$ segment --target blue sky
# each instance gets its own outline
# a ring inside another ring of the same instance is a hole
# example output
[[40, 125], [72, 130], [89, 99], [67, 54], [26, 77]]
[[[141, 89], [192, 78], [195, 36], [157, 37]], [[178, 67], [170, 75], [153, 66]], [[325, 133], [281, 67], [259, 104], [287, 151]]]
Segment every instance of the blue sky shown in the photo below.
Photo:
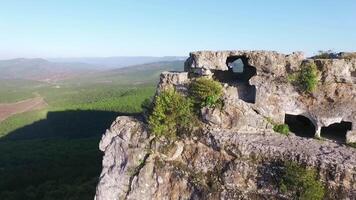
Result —
[[78, 57], [101, 56], [144, 56], [187, 55], [191, 50], [259, 49], [274, 50], [287, 53], [298, 50], [304, 51], [309, 55], [318, 51], [331, 49], [335, 51], [356, 51], [356, 0], [350, 0], [300, 0], [296, 1], [276, 0], [265, 1], [227, 0], [212, 1], [184, 0], [175, 1], [170, 0], [35, 0], [0, 0], [0, 58], [27, 57]]

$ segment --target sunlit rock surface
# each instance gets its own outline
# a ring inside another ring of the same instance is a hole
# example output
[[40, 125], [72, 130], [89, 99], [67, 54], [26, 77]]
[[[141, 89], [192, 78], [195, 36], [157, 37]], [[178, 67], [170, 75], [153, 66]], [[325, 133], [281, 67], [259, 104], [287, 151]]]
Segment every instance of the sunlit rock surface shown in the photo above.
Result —
[[[185, 64], [185, 72], [162, 72], [157, 93], [168, 88], [174, 88], [186, 94], [189, 82], [196, 77], [203, 76], [214, 78], [222, 83], [224, 92], [223, 99], [224, 105], [221, 109], [204, 107], [201, 111], [204, 126], [202, 134], [176, 142], [167, 152], [158, 151], [164, 141], [152, 139], [146, 126], [142, 121], [129, 117], [119, 117], [102, 138], [100, 149], [104, 152], [103, 167], [97, 188], [96, 199], [214, 199], [289, 199], [277, 190], [277, 181], [282, 161], [292, 161], [316, 169], [320, 179], [325, 185], [327, 189], [326, 199], [356, 199], [356, 149], [345, 144], [355, 142], [356, 102], [356, 59], [346, 53], [340, 54], [334, 59], [307, 59], [299, 52], [288, 55], [270, 51], [203, 51], [191, 53]], [[317, 88], [312, 94], [304, 94], [288, 81], [288, 75], [299, 70], [304, 62], [314, 62], [319, 70], [319, 80]], [[300, 137], [296, 126], [295, 135], [286, 136], [273, 132], [271, 121], [275, 123], [290, 123], [293, 132], [293, 124], [297, 126], [309, 123], [311, 128], [309, 137]], [[235, 73], [233, 67], [244, 68], [243, 72]], [[326, 140], [318, 140], [313, 136], [325, 136]]]

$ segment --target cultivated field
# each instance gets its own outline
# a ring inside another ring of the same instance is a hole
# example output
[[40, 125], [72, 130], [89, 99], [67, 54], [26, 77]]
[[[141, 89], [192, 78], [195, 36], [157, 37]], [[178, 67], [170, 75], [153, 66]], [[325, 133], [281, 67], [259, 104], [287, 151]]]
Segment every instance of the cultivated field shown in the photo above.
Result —
[[0, 104], [0, 122], [4, 120], [13, 115], [25, 112], [36, 110], [38, 110], [46, 107], [47, 105], [43, 97], [38, 96], [38, 97], [33, 98], [13, 103]]

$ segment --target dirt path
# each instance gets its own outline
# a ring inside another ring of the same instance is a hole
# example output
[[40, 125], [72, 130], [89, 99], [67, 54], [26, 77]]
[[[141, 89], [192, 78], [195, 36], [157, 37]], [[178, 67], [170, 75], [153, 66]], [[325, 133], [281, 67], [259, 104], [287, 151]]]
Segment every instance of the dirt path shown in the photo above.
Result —
[[13, 103], [0, 104], [0, 122], [15, 114], [36, 110], [43, 108], [47, 106], [47, 104], [44, 99], [44, 98], [36, 94], [37, 97]]

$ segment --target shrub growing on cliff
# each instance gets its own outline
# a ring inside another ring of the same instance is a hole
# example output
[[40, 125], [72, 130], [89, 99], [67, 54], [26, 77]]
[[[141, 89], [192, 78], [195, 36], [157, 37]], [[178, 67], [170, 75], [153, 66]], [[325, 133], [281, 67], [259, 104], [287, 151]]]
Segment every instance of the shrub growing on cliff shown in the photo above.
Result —
[[149, 116], [152, 112], [153, 108], [153, 99], [151, 98], [147, 98], [141, 103], [141, 107], [143, 115], [145, 118]]
[[209, 78], [201, 77], [202, 78], [198, 78], [191, 83], [190, 88], [190, 94], [193, 100], [195, 105], [200, 108], [205, 106], [212, 107], [216, 106], [222, 95], [222, 87], [220, 83], [219, 82]]
[[275, 124], [273, 128], [274, 131], [280, 133], [284, 135], [289, 135], [290, 129], [289, 131], [289, 126], [286, 124]]
[[292, 162], [286, 162], [285, 167], [283, 171], [284, 173], [282, 176], [280, 183], [280, 190], [284, 193], [288, 193], [293, 196], [297, 199], [304, 200], [319, 200], [323, 199], [325, 193], [325, 189], [323, 185], [317, 178], [317, 172], [313, 169], [306, 169], [296, 163]]
[[297, 73], [293, 74], [291, 74], [288, 78], [289, 81], [298, 86], [300, 90], [304, 92], [311, 93], [316, 89], [318, 82], [318, 70], [316, 65], [314, 64], [316, 63], [306, 63], [308, 64], [303, 64], [301, 68]]
[[157, 137], [164, 136], [171, 138], [175, 138], [182, 131], [189, 129], [192, 122], [194, 118], [193, 105], [192, 101], [186, 97], [174, 90], [170, 89], [171, 90], [162, 91], [155, 99], [152, 112], [149, 117], [148, 122], [150, 129]]
[[351, 147], [356, 148], [356, 143], [348, 143], [347, 145]]
[[327, 50], [327, 51], [320, 50], [317, 55], [313, 56], [314, 59], [330, 59], [335, 58], [336, 53], [331, 50]]

